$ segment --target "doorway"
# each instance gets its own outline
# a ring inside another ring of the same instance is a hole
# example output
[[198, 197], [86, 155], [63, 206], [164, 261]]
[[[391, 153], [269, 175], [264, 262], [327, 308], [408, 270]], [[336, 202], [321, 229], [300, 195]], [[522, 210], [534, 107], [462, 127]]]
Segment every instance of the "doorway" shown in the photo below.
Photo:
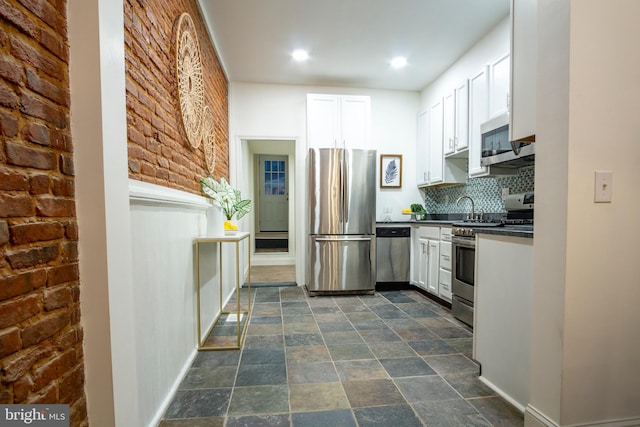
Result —
[[255, 252], [288, 252], [289, 228], [289, 178], [288, 155], [273, 155], [259, 154], [257, 163], [259, 170], [258, 175], [260, 184], [256, 187], [257, 217], [255, 240]]

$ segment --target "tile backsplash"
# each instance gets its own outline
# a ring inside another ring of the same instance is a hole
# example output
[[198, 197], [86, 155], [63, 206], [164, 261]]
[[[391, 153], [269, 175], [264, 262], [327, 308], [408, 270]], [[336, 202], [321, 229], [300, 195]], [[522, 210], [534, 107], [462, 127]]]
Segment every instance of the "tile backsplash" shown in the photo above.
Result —
[[467, 213], [470, 209], [468, 200], [464, 202], [459, 206], [455, 205], [458, 198], [465, 195], [469, 196], [474, 200], [476, 212], [495, 213], [506, 213], [501, 195], [503, 188], [509, 188], [509, 194], [534, 192], [534, 177], [535, 167], [521, 168], [516, 175], [496, 177], [468, 178], [466, 185], [456, 185], [438, 188], [430, 187], [425, 189], [425, 208], [429, 214]]

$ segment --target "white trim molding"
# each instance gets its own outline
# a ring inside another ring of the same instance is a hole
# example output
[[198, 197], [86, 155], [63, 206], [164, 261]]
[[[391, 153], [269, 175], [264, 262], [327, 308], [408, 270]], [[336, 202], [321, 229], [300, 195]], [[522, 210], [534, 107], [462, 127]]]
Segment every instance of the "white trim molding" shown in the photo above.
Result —
[[606, 427], [629, 427], [640, 426], [640, 418], [632, 418], [616, 420], [602, 421], [596, 421], [581, 423], [568, 424], [560, 425], [551, 420], [530, 404], [526, 406], [524, 424], [525, 427]]
[[129, 179], [129, 195], [130, 201], [137, 204], [152, 205], [163, 205], [167, 206], [174, 205], [178, 205], [184, 207], [190, 207], [205, 210], [213, 205], [205, 197], [166, 187], [140, 181]]

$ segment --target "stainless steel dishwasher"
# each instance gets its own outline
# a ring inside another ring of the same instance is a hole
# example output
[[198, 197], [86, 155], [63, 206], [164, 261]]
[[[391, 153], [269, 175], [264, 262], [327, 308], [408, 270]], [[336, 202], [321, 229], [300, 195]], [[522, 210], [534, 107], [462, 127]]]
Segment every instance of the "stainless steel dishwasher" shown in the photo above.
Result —
[[396, 289], [402, 285], [408, 286], [410, 273], [410, 265], [411, 227], [377, 227], [376, 232], [376, 267], [377, 271], [376, 275], [377, 289], [381, 289], [381, 285], [388, 289], [388, 285]]

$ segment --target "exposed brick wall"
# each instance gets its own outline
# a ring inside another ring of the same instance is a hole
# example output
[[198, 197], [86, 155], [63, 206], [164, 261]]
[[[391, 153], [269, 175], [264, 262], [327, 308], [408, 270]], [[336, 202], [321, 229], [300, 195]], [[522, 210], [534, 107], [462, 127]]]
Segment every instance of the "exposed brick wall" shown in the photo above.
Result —
[[69, 53], [67, 35], [66, 0], [1, 0], [0, 5], [0, 403], [66, 403], [71, 405], [71, 426], [86, 425], [86, 405], [84, 391], [83, 333], [80, 322], [78, 251], [77, 247], [78, 235], [75, 207], [73, 149], [69, 126], [69, 88], [68, 69]]
[[213, 109], [215, 126], [217, 160], [213, 177], [228, 176], [228, 85], [195, 0], [125, 0], [125, 44], [127, 103], [129, 173], [130, 178], [202, 195], [199, 180], [209, 174], [205, 160], [203, 143], [196, 149], [192, 148], [187, 140], [180, 114], [175, 72], [175, 26], [180, 15], [184, 12], [189, 13], [197, 29], [203, 66], [206, 105]]

